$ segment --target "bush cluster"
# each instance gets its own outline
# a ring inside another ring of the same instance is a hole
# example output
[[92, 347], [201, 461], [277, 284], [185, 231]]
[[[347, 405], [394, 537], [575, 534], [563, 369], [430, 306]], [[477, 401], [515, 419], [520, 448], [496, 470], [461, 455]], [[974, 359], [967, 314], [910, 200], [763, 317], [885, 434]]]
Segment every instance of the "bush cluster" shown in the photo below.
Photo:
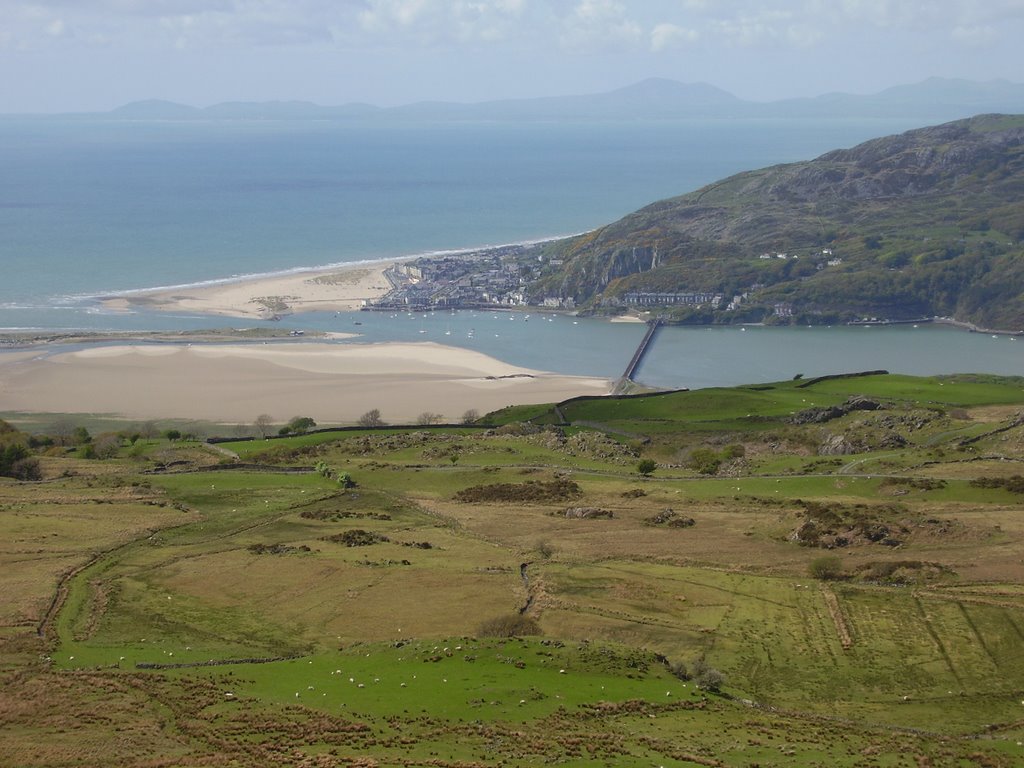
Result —
[[383, 535], [361, 529], [353, 529], [326, 537], [323, 540], [342, 544], [348, 547], [352, 547], [369, 546], [374, 544], [388, 542], [389, 538]]
[[1014, 475], [1007, 478], [977, 478], [969, 482], [972, 487], [983, 488], [1001, 488], [1017, 494], [1024, 493], [1024, 476], [1018, 475]]
[[725, 683], [725, 675], [701, 658], [696, 660], [693, 664], [692, 669], [688, 668], [684, 661], [676, 661], [668, 664], [668, 668], [671, 674], [681, 681], [692, 681], [701, 689], [717, 692]]
[[686, 463], [686, 467], [705, 475], [715, 475], [723, 463], [744, 456], [746, 451], [742, 444], [731, 444], [724, 447], [721, 452], [704, 447], [694, 449], [690, 454]]
[[41, 480], [41, 472], [38, 459], [31, 457], [27, 448], [17, 443], [13, 443], [0, 450], [0, 476], [10, 477], [20, 480]]
[[826, 581], [842, 579], [844, 576], [842, 560], [838, 556], [832, 555], [817, 558], [811, 562], [808, 568], [810, 576], [817, 579]]
[[518, 614], [507, 614], [483, 622], [478, 628], [477, 633], [478, 637], [488, 637], [503, 638], [527, 636], [534, 636], [542, 634], [539, 624], [533, 618]]
[[502, 483], [473, 486], [455, 493], [455, 499], [462, 503], [500, 502], [541, 503], [567, 501], [577, 498], [583, 494], [579, 485], [573, 481], [565, 478], [557, 478], [551, 481], [530, 481], [523, 483]]

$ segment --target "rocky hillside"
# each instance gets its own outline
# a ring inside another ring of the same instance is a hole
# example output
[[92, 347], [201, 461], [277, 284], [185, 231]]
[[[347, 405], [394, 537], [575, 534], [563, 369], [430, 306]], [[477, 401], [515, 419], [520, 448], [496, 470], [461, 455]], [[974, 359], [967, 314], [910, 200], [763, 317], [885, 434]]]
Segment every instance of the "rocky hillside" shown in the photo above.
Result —
[[597, 309], [652, 301], [645, 293], [712, 294], [723, 298], [718, 304], [673, 305], [669, 311], [677, 320], [695, 322], [835, 322], [866, 317], [899, 319], [946, 315], [988, 327], [1024, 329], [1024, 116], [986, 115], [866, 142], [854, 148], [830, 152], [814, 160], [743, 173], [677, 198], [658, 202], [594, 232], [556, 244], [550, 249], [551, 265], [531, 289], [532, 300], [558, 296]]

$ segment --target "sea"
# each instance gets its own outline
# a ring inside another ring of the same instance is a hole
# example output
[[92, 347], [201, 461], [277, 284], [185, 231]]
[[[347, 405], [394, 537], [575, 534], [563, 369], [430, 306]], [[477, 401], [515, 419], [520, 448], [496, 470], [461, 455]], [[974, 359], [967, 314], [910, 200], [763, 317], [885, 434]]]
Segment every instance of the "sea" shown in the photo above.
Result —
[[[536, 241], [592, 230], [652, 202], [688, 192], [736, 172], [816, 157], [824, 152], [923, 125], [911, 119], [610, 121], [606, 122], [166, 121], [0, 116], [0, 330], [188, 330], [243, 323], [194, 314], [109, 311], [96, 299], [142, 289], [203, 284], [333, 265]], [[1024, 341], [926, 325], [883, 328], [665, 328], [638, 373], [642, 382], [661, 387], [705, 387], [877, 368], [919, 374], [977, 371], [1024, 375]], [[288, 317], [280, 324], [294, 329], [356, 332], [355, 343], [400, 340], [431, 341], [473, 348], [514, 364], [564, 373], [611, 377], [620, 375], [642, 334], [644, 326], [536, 312], [464, 313], [310, 313]]]

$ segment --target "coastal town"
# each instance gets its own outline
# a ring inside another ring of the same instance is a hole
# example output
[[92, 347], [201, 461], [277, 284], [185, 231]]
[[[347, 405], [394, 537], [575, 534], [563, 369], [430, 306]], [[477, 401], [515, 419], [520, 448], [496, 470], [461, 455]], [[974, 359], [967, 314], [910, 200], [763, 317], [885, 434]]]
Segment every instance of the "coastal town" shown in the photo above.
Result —
[[[369, 311], [389, 311], [419, 309], [461, 309], [535, 307], [557, 310], [576, 310], [578, 305], [572, 296], [535, 294], [529, 288], [537, 279], [561, 267], [563, 260], [550, 257], [540, 242], [426, 256], [393, 264], [383, 272], [391, 289], [381, 296], [364, 300], [361, 309]], [[606, 309], [627, 309], [645, 311], [662, 308], [704, 308], [729, 312], [737, 311], [763, 284], [754, 283], [744, 292], [728, 297], [719, 292], [694, 290], [631, 290], [601, 299], [600, 306]], [[839, 266], [843, 260], [834, 256], [831, 249], [815, 252], [818, 270]], [[768, 309], [777, 318], [792, 318], [795, 309], [790, 302], [775, 302]], [[758, 261], [799, 259], [799, 254], [771, 253], [757, 256]]]
[[383, 296], [365, 301], [362, 309], [389, 311], [397, 309], [426, 308], [465, 308], [526, 306], [526, 285], [539, 275], [545, 259], [537, 245], [527, 244], [499, 247], [478, 251], [445, 254], [418, 258], [412, 261], [396, 263], [385, 270], [384, 275], [392, 288]]

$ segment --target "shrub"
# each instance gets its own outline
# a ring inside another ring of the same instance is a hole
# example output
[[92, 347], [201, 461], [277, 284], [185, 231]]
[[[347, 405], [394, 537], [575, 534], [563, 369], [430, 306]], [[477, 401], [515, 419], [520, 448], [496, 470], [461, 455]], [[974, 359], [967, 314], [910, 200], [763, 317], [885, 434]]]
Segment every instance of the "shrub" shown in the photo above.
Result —
[[0, 448], [0, 475], [9, 476], [12, 466], [16, 463], [28, 457], [29, 453], [25, 447], [16, 443], [12, 443], [4, 448]]
[[504, 638], [537, 635], [543, 634], [537, 622], [533, 618], [517, 614], [508, 614], [485, 621], [478, 627], [477, 635], [481, 637], [489, 637]]
[[657, 463], [652, 459], [646, 458], [639, 461], [637, 465], [637, 469], [638, 473], [645, 477], [651, 475], [657, 468]]
[[746, 453], [745, 446], [741, 444], [737, 443], [728, 445], [723, 450], [722, 455], [725, 460], [730, 460], [743, 457]]
[[521, 484], [503, 483], [473, 486], [455, 493], [455, 500], [464, 503], [496, 502], [550, 503], [575, 499], [582, 495], [582, 489], [573, 480], [559, 478], [548, 482], [540, 481], [529, 481]]
[[389, 541], [388, 537], [378, 533], [361, 529], [353, 529], [322, 538], [323, 540], [341, 544], [347, 547], [356, 547], [369, 546], [380, 543], [385, 543]]
[[708, 475], [713, 475], [717, 473], [722, 461], [721, 457], [713, 450], [706, 448], [697, 448], [692, 451], [687, 462], [687, 467], [701, 474]]
[[687, 665], [681, 661], [677, 661], [670, 664], [668, 668], [669, 668], [670, 673], [678, 679], [684, 681], [690, 680], [690, 674]]
[[977, 478], [970, 481], [971, 487], [984, 488], [1002, 488], [1014, 493], [1024, 493], [1024, 478], [1020, 475], [1014, 475], [1007, 478]]
[[702, 658], [695, 662], [693, 667], [692, 678], [699, 688], [715, 692], [719, 691], [721, 687], [725, 682], [725, 677], [720, 671], [711, 666]]
[[42, 473], [39, 460], [33, 457], [30, 457], [14, 462], [10, 469], [10, 477], [24, 481], [37, 481], [42, 479]]
[[832, 555], [817, 558], [810, 563], [808, 570], [811, 577], [821, 580], [837, 580], [843, 578], [843, 565], [841, 560], [838, 556]]
[[41, 480], [41, 472], [38, 459], [29, 456], [28, 450], [24, 446], [17, 444], [12, 444], [0, 449], [0, 476], [5, 476], [20, 480]]

